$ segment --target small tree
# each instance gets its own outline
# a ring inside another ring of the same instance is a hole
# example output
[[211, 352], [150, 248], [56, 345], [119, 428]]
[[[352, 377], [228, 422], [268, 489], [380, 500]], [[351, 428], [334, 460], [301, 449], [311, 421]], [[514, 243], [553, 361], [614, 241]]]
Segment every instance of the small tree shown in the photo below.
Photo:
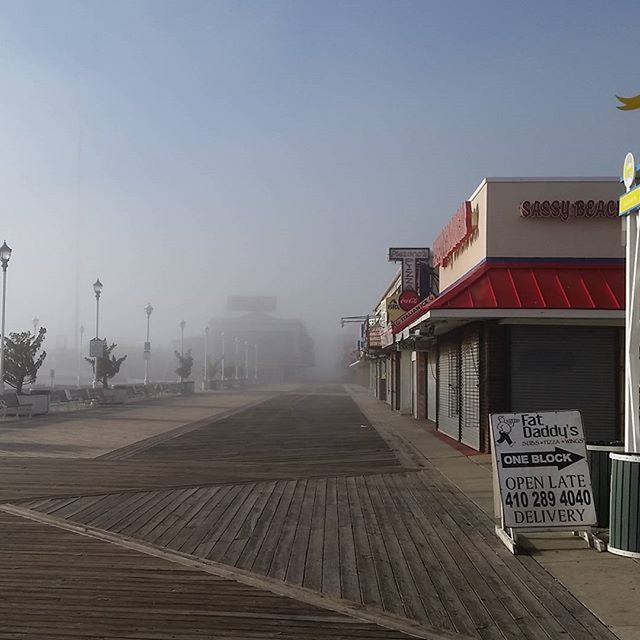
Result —
[[175, 356], [178, 361], [178, 368], [174, 371], [179, 377], [181, 382], [189, 378], [190, 377], [193, 365], [193, 357], [190, 348], [184, 355], [177, 351], [174, 351]]
[[42, 365], [46, 357], [46, 350], [39, 353], [45, 337], [46, 329], [41, 327], [36, 336], [30, 332], [11, 333], [5, 338], [4, 369], [3, 377], [5, 382], [14, 388], [18, 394], [22, 393], [23, 386], [26, 380], [31, 384], [36, 380], [38, 370]]
[[[221, 359], [214, 361], [209, 357], [207, 357], [207, 382], [216, 378], [218, 373], [221, 369]], [[203, 379], [205, 378], [204, 365], [202, 368], [202, 375]]]
[[119, 374], [121, 365], [126, 360], [127, 355], [118, 358], [112, 353], [117, 346], [115, 342], [109, 346], [105, 346], [104, 355], [98, 358], [84, 358], [91, 366], [96, 375], [95, 365], [97, 360], [97, 375], [94, 376], [102, 382], [104, 390], [109, 388], [108, 380]]

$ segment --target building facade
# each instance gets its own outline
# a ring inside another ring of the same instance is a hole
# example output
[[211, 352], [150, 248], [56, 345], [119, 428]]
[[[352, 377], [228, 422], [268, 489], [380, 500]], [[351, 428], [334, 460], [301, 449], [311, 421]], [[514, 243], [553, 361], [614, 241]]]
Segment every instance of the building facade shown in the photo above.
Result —
[[380, 325], [381, 346], [367, 350], [373, 368], [372, 390], [397, 410], [433, 422], [441, 433], [475, 450], [489, 451], [489, 415], [495, 412], [580, 409], [588, 441], [615, 441], [622, 436], [622, 407], [624, 326], [624, 246], [616, 207], [621, 185], [616, 178], [487, 178], [467, 199], [432, 244], [433, 264], [438, 270], [440, 291], [394, 319], [385, 316], [386, 301], [400, 285], [397, 278], [374, 309], [373, 319]]

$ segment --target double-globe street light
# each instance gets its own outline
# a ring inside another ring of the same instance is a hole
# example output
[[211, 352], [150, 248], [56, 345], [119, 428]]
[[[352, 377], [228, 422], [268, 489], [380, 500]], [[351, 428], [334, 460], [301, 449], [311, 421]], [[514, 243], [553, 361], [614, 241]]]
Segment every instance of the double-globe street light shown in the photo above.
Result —
[[144, 309], [146, 316], [146, 339], [144, 347], [144, 359], [145, 367], [144, 382], [145, 386], [150, 384], [149, 373], [150, 347], [150, 317], [154, 309], [149, 302]]
[[[98, 277], [96, 281], [93, 285], [93, 289], [95, 294], [96, 300], [96, 326], [95, 339], [99, 341], [99, 306], [101, 293], [103, 288], [103, 284], [100, 281]], [[98, 387], [99, 382], [98, 379], [98, 362], [99, 358], [96, 354], [94, 357], [94, 377], [92, 382], [92, 386], [94, 389]]]
[[4, 361], [5, 339], [5, 317], [6, 295], [6, 274], [9, 260], [11, 256], [12, 252], [11, 248], [7, 245], [5, 240], [0, 248], [0, 261], [3, 273], [2, 297], [1, 320], [0, 343], [0, 394], [3, 394], [5, 389], [4, 380]]

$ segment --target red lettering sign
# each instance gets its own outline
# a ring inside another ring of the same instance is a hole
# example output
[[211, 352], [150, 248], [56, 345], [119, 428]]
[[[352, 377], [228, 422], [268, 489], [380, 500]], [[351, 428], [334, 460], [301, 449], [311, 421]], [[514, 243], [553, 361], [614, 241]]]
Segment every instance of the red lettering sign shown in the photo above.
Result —
[[557, 200], [551, 201], [546, 200], [542, 201], [523, 201], [520, 205], [520, 215], [525, 218], [553, 218], [565, 221], [571, 217], [584, 219], [599, 218], [618, 218], [618, 206], [617, 201], [613, 200], [606, 201], [602, 200], [580, 200], [576, 201], [562, 200]]
[[439, 235], [434, 242], [432, 249], [434, 266], [445, 266], [449, 263], [449, 258], [470, 238], [473, 232], [471, 202], [465, 201]]

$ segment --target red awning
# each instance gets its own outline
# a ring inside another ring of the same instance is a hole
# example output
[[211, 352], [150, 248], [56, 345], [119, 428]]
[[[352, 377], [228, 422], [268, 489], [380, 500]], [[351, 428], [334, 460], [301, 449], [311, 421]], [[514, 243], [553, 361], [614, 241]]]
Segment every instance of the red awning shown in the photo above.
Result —
[[624, 310], [625, 290], [625, 268], [623, 262], [589, 263], [581, 261], [574, 263], [552, 263], [484, 262], [428, 303], [424, 301], [398, 319], [393, 326], [394, 332], [399, 332], [428, 312], [437, 309], [555, 309]]

